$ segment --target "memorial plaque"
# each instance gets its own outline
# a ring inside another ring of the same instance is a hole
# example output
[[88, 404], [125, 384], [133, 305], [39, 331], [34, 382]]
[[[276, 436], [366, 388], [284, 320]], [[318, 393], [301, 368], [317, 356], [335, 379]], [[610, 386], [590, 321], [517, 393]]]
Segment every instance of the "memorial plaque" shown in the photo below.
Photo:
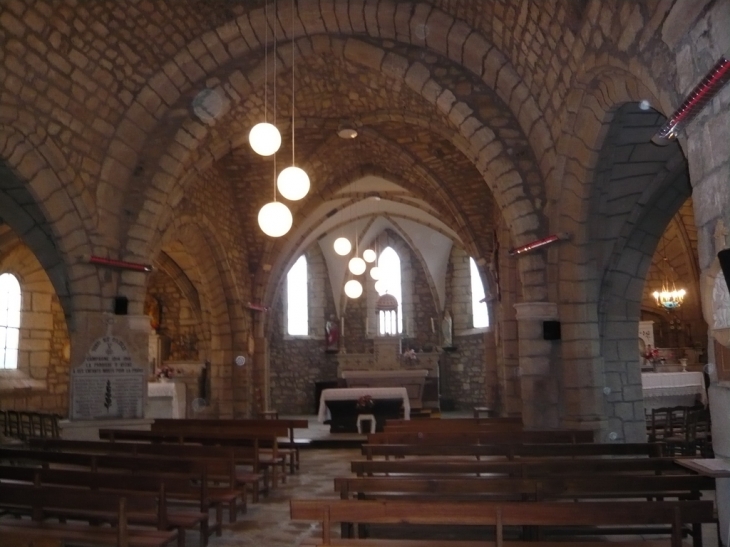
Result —
[[135, 365], [123, 340], [113, 336], [106, 336], [96, 340], [91, 346], [82, 365], [71, 370], [71, 394], [72, 400], [70, 416], [72, 420], [128, 419], [144, 417], [144, 399], [147, 387], [147, 376], [144, 367]]

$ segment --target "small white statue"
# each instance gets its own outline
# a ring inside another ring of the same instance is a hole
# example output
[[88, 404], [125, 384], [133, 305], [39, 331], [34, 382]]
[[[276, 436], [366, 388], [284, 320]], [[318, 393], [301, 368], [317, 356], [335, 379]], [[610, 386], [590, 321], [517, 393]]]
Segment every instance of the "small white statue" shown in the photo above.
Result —
[[449, 312], [445, 311], [441, 326], [442, 334], [443, 339], [442, 344], [443, 347], [453, 347], [452, 328], [452, 319]]

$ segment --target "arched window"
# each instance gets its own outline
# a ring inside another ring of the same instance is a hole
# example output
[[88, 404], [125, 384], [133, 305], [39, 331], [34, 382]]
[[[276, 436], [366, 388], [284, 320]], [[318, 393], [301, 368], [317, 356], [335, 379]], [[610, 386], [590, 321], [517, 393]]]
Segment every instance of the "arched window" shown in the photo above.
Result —
[[291, 268], [287, 276], [287, 331], [289, 335], [293, 335], [304, 336], [309, 334], [308, 317], [308, 283], [307, 260], [303, 254], [294, 264]]
[[[402, 332], [403, 319], [402, 314], [402, 295], [401, 272], [400, 259], [397, 253], [391, 247], [387, 247], [380, 255], [378, 262], [378, 267], [380, 274], [380, 279], [379, 284], [375, 287], [380, 295], [387, 293], [395, 297], [398, 302], [398, 334]], [[382, 314], [379, 320], [379, 330], [380, 334], [397, 334], [389, 331], [392, 329], [387, 325]]]
[[0, 275], [0, 369], [17, 369], [18, 359], [18, 349], [21, 306], [21, 291], [19, 282], [14, 275], [7, 273]]
[[487, 305], [485, 301], [485, 293], [482, 281], [478, 271], [477, 266], [473, 258], [470, 258], [471, 298], [472, 296], [472, 319], [474, 328], [485, 328], [489, 326], [489, 318]]

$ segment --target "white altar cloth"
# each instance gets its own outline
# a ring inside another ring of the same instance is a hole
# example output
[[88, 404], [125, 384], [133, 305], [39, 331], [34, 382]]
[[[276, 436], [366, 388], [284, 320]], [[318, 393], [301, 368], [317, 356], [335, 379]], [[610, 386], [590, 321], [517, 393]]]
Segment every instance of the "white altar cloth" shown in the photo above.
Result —
[[326, 405], [326, 400], [356, 400], [363, 396], [369, 395], [373, 399], [401, 399], [403, 404], [404, 416], [406, 420], [410, 420], [410, 406], [407, 389], [400, 387], [388, 387], [386, 388], [342, 388], [326, 389], [321, 392], [318, 419], [319, 422], [324, 422], [330, 418], [329, 412]]
[[170, 418], [181, 419], [186, 418], [186, 387], [184, 383], [180, 382], [171, 381], [169, 382], [160, 382], [148, 383], [148, 393], [147, 406], [145, 414], [145, 418]]
[[703, 405], [707, 405], [707, 399], [704, 376], [702, 372], [687, 372], [655, 373], [642, 373], [642, 386], [645, 409], [675, 406], [693, 406], [698, 395]]

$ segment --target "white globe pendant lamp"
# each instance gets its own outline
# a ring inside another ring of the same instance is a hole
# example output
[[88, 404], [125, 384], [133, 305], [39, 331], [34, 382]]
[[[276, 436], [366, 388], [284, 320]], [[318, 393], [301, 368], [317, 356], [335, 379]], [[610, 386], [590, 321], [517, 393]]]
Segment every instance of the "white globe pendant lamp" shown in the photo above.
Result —
[[279, 150], [282, 141], [280, 132], [273, 124], [266, 122], [262, 122], [255, 125], [251, 130], [249, 134], [249, 142], [254, 152], [262, 156], [270, 156]]
[[[292, 91], [291, 102], [291, 135], [292, 157], [292, 165], [286, 168], [279, 174], [277, 184], [279, 191], [283, 197], [292, 201], [296, 201], [305, 197], [309, 191], [310, 187], [310, 180], [306, 172], [295, 165], [295, 101], [296, 97], [295, 90], [295, 59], [296, 45], [292, 42], [291, 55], [292, 53], [291, 66]], [[292, 35], [294, 32], [294, 19], [292, 16]], [[294, 10], [294, 5], [292, 1], [292, 13]]]
[[345, 256], [345, 255], [349, 254], [352, 248], [352, 245], [348, 239], [344, 237], [340, 237], [335, 240], [334, 245], [334, 249], [337, 254], [341, 256]]
[[349, 280], [345, 285], [344, 290], [346, 295], [350, 298], [355, 299], [361, 296], [363, 290], [362, 286], [359, 281], [355, 280]]
[[368, 263], [372, 263], [376, 261], [377, 256], [374, 250], [370, 249], [366, 249], [363, 253], [363, 259]]
[[348, 267], [350, 272], [354, 275], [360, 275], [364, 273], [366, 269], [366, 263], [362, 258], [358, 257], [353, 257], [349, 262]]
[[271, 237], [280, 237], [286, 234], [290, 230], [293, 223], [292, 213], [286, 205], [280, 202], [270, 202], [263, 206], [259, 212], [258, 217], [258, 222], [261, 229], [265, 234]]
[[375, 266], [376, 267], [371, 268], [370, 273], [371, 278], [377, 282], [380, 278], [380, 272], [379, 267]]
[[386, 290], [386, 285], [384, 280], [377, 280], [374, 286], [375, 289], [378, 293], [380, 295], [384, 294]]
[[295, 166], [290, 166], [281, 171], [277, 180], [277, 186], [279, 191], [283, 197], [289, 200], [294, 201], [300, 200], [306, 196], [310, 188], [310, 180], [306, 172], [300, 168]]

